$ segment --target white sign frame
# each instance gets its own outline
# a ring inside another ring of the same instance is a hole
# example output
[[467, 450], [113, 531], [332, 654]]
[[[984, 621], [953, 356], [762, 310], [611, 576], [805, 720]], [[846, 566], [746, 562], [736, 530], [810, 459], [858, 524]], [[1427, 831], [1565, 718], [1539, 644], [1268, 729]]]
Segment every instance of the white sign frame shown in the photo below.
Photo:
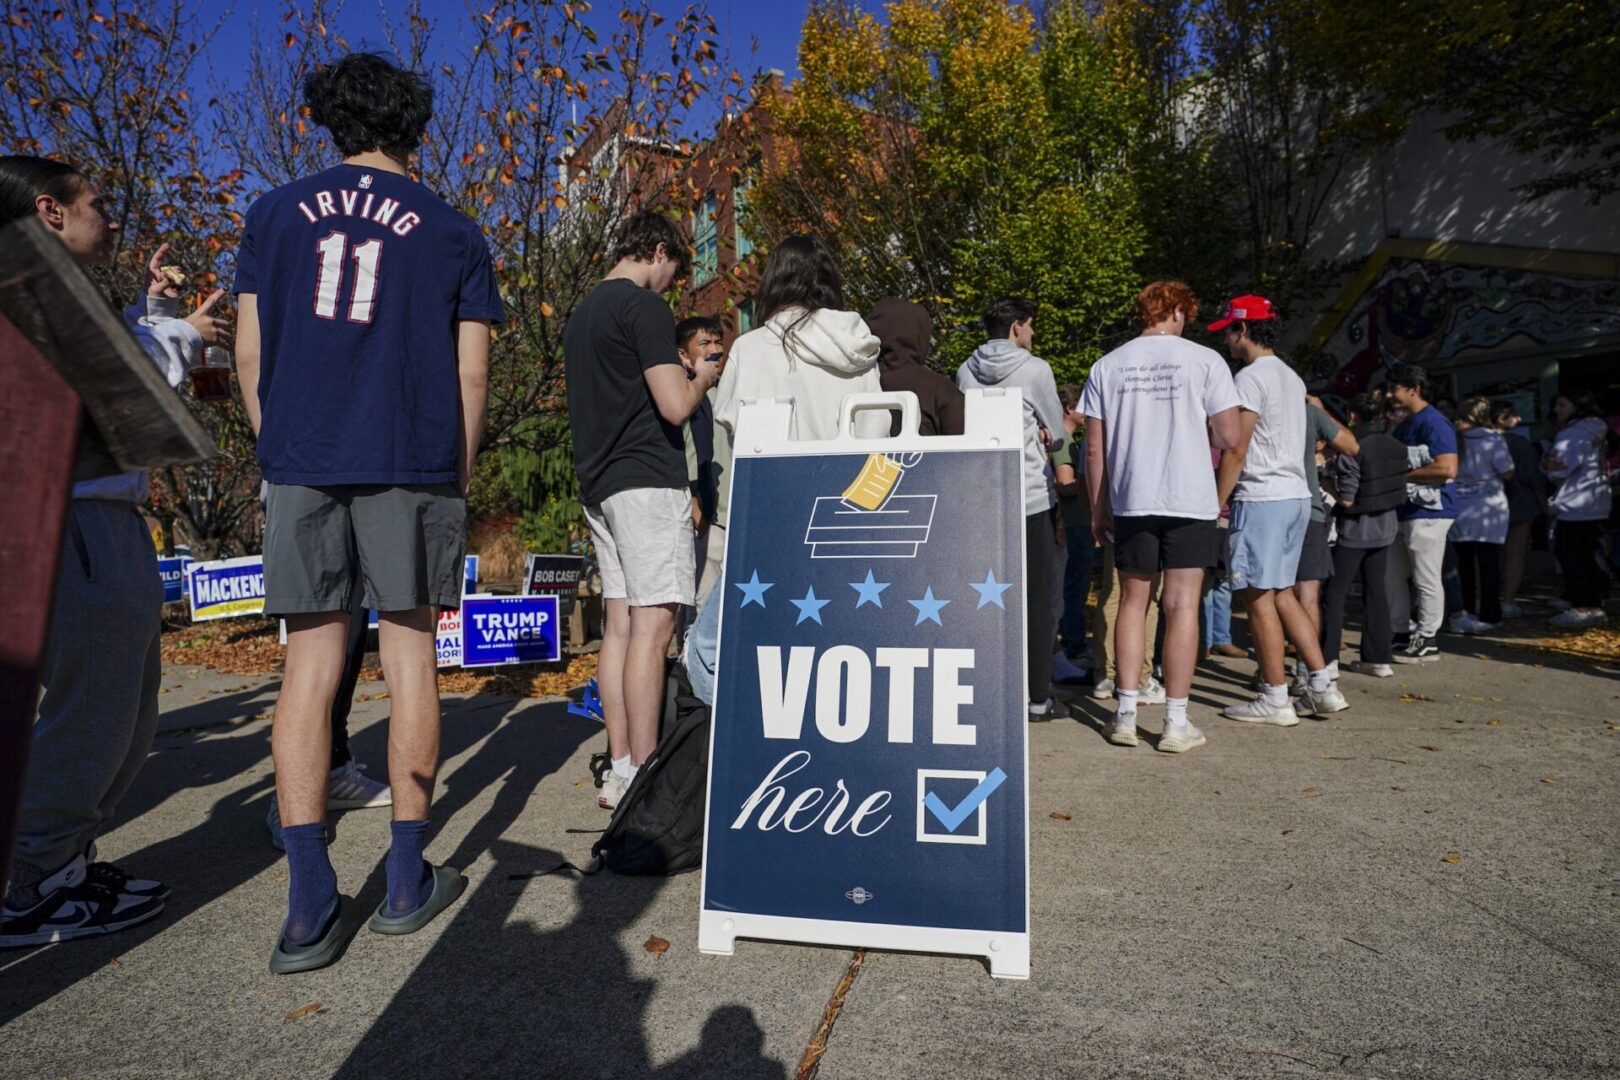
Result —
[[[1023, 447], [1023, 397], [1017, 389], [966, 390], [964, 435], [958, 436], [920, 436], [918, 399], [912, 392], [855, 394], [844, 397], [839, 436], [827, 441], [791, 441], [792, 400], [787, 398], [745, 399], [740, 406], [733, 457], [802, 456], [834, 454], [981, 451]], [[1026, 980], [1030, 977], [1029, 822], [1028, 736], [1022, 737], [1024, 814], [1024, 932], [1017, 933], [815, 919], [707, 909], [707, 869], [701, 876], [698, 951], [708, 955], [732, 956], [738, 937], [861, 948], [873, 948], [984, 957], [993, 977]], [[858, 439], [852, 433], [852, 418], [857, 410], [896, 409], [902, 413], [901, 434], [890, 438]], [[711, 738], [704, 821], [712, 822], [713, 742]], [[1019, 544], [1020, 581], [1027, 581], [1024, 548]], [[709, 865], [709, 829], [704, 830], [703, 866]], [[721, 605], [718, 640], [723, 640], [725, 606]], [[1019, 674], [1028, 700], [1027, 673]]]

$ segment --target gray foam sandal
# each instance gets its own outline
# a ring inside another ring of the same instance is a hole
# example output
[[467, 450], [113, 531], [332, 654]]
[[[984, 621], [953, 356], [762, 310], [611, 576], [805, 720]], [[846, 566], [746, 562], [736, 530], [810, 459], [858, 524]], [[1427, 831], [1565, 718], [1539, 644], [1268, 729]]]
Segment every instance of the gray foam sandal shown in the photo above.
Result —
[[349, 943], [360, 928], [364, 915], [363, 909], [353, 898], [339, 894], [338, 914], [322, 938], [306, 945], [292, 945], [279, 937], [269, 963], [269, 971], [273, 974], [288, 974], [319, 969], [331, 965], [341, 958]]
[[425, 926], [435, 917], [462, 895], [467, 885], [467, 878], [457, 869], [446, 866], [434, 866], [432, 870], [434, 881], [429, 898], [418, 909], [396, 916], [389, 913], [386, 898], [367, 923], [371, 930], [380, 934], [401, 935], [413, 933]]

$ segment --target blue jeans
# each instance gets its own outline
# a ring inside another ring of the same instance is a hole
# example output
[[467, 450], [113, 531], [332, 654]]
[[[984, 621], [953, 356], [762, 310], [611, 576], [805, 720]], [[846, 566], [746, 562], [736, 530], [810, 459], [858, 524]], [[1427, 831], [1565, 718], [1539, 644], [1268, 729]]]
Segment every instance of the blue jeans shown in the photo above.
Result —
[[1217, 575], [1215, 584], [1204, 594], [1201, 604], [1201, 645], [1206, 651], [1216, 645], [1232, 645], [1231, 628], [1231, 613], [1232, 595], [1230, 582], [1225, 575]]
[[1090, 529], [1065, 526], [1065, 536], [1067, 557], [1063, 585], [1063, 614], [1059, 623], [1059, 635], [1062, 648], [1072, 656], [1083, 652], [1087, 643], [1087, 609], [1095, 551]]
[[707, 704], [713, 705], [714, 696], [720, 608], [724, 593], [722, 588], [717, 587], [712, 589], [698, 608], [696, 619], [688, 631], [682, 660], [695, 695]]

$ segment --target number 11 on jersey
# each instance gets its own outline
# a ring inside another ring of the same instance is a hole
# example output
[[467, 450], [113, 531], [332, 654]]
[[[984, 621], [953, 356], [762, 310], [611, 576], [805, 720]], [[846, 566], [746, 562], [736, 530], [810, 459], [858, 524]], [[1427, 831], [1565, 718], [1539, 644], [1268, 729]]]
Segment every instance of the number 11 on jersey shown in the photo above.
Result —
[[[315, 316], [326, 319], [335, 319], [344, 268], [344, 256], [349, 239], [346, 233], [334, 231], [319, 241], [316, 246], [320, 257], [314, 302]], [[380, 239], [371, 239], [354, 246], [352, 253], [355, 271], [346, 321], [365, 324], [372, 321], [378, 276], [378, 266], [383, 245]]]

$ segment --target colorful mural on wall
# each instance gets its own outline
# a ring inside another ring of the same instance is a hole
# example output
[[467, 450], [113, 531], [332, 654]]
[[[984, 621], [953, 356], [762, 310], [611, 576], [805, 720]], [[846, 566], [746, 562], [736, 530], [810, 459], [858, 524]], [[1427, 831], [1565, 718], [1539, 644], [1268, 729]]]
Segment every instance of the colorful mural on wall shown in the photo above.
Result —
[[1380, 373], [1400, 363], [1439, 364], [1467, 354], [1573, 342], [1599, 335], [1620, 333], [1620, 280], [1556, 276], [1525, 270], [1393, 258], [1326, 341], [1307, 371], [1307, 382], [1317, 386], [1326, 383], [1331, 394], [1349, 397], [1382, 380]]

